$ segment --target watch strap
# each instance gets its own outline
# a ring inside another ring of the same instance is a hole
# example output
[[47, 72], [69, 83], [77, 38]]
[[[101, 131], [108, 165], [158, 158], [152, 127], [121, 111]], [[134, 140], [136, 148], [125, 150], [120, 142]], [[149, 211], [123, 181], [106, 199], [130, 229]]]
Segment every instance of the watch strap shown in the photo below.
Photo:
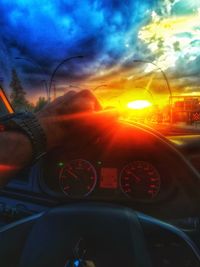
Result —
[[34, 163], [38, 160], [44, 155], [46, 154], [46, 148], [47, 144], [46, 137], [45, 133], [37, 118], [33, 113], [27, 112], [22, 112], [20, 113], [14, 113], [6, 115], [0, 118], [0, 125], [2, 125], [3, 126], [5, 131], [18, 131], [23, 133], [28, 137], [31, 142], [32, 146], [32, 162]]

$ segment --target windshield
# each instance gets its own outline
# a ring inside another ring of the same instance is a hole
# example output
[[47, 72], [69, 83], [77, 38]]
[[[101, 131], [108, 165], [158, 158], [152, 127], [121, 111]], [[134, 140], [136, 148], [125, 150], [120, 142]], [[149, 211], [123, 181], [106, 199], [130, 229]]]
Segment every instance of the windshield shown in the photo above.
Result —
[[0, 83], [10, 100], [12, 105], [16, 111], [27, 110], [37, 112], [54, 99], [70, 90], [78, 91], [86, 88], [92, 90], [99, 100], [104, 108], [115, 108], [119, 111], [122, 118], [147, 124], [151, 126], [157, 124], [173, 124], [197, 127], [200, 120], [199, 66], [200, 46], [200, 2], [195, 0], [109, 1], [92, 1], [88, 0], [80, 3], [73, 1], [35, 1], [17, 0], [17, 1], [1, 1], [1, 41], [1, 62]]

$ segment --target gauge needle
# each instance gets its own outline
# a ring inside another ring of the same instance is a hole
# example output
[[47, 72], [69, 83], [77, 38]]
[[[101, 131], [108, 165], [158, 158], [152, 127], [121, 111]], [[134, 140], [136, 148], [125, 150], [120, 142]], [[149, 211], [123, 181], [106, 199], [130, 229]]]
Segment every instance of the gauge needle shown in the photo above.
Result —
[[141, 178], [136, 175], [133, 173], [132, 174], [135, 178], [138, 183], [141, 181]]
[[67, 172], [71, 175], [76, 179], [78, 179], [77, 175], [72, 172], [71, 170], [67, 169]]

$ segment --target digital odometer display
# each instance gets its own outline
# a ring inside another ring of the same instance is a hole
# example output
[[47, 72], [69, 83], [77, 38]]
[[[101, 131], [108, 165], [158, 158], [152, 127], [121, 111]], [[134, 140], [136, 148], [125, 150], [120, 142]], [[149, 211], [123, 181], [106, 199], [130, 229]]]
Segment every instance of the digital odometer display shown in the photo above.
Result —
[[110, 189], [116, 189], [118, 185], [117, 182], [118, 178], [117, 180], [117, 169], [115, 168], [101, 168], [100, 186], [101, 188]]
[[155, 198], [158, 194], [160, 190], [160, 186], [161, 182], [160, 175], [156, 168], [150, 163], [145, 161], [135, 161], [125, 166], [122, 171], [120, 177], [120, 185], [123, 192], [127, 195], [136, 199], [145, 200], [151, 199]]
[[60, 186], [63, 192], [67, 195], [72, 198], [79, 198], [84, 197], [88, 195], [93, 191], [96, 184], [97, 179], [96, 172], [92, 164], [85, 160], [81, 159], [77, 159], [69, 162], [63, 167], [60, 173]]

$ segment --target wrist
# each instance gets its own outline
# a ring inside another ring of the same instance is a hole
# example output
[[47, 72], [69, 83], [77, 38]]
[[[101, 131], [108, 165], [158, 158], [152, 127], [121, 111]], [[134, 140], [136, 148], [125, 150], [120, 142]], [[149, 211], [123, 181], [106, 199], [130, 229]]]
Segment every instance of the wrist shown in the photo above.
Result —
[[57, 131], [54, 130], [58, 127], [54, 125], [56, 124], [55, 123], [52, 118], [51, 118], [47, 116], [42, 116], [39, 114], [36, 115], [36, 116], [45, 134], [46, 138], [46, 150], [49, 151], [51, 150], [58, 145], [57, 139]]

